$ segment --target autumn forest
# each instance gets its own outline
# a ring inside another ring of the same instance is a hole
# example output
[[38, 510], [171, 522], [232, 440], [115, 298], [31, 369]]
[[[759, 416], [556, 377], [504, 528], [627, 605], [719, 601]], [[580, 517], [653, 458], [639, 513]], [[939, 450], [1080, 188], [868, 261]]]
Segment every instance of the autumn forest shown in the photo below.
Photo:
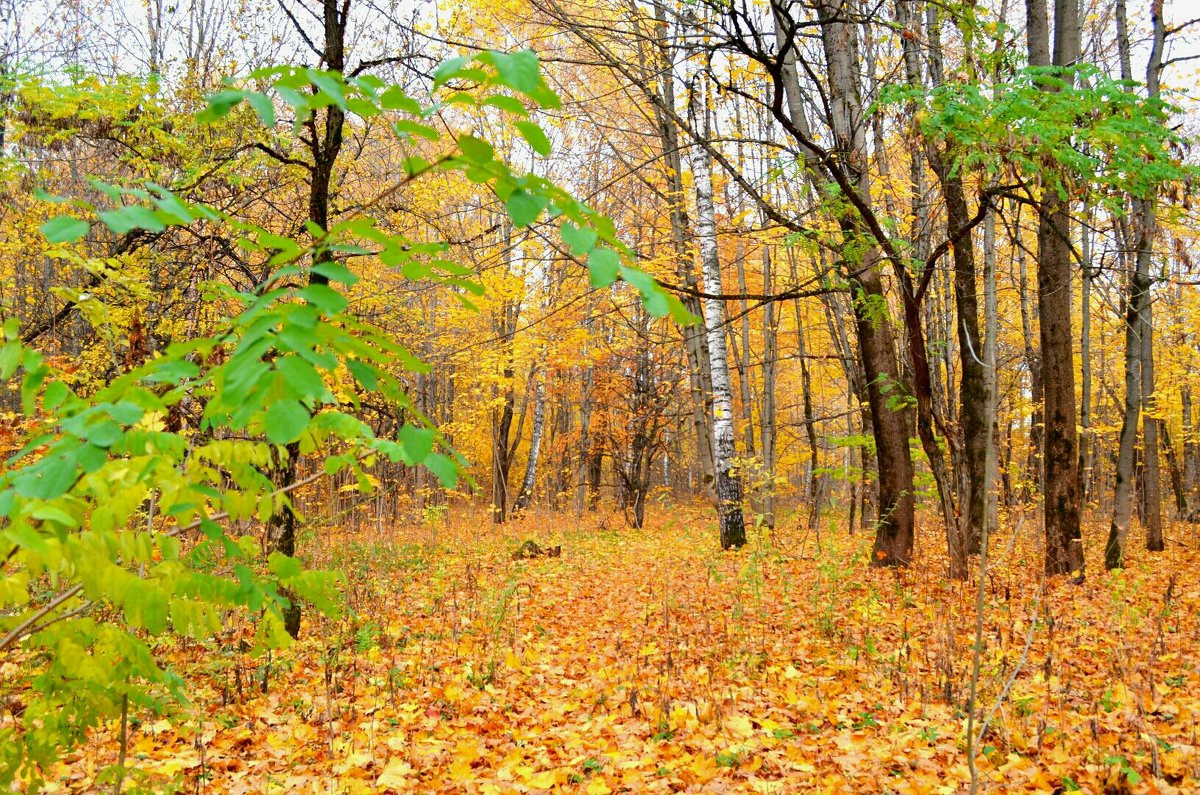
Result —
[[1200, 18], [1165, 0], [459, 0], [0, 0], [0, 790], [39, 792], [309, 792], [1184, 793], [1200, 787], [1200, 326], [1195, 85]]

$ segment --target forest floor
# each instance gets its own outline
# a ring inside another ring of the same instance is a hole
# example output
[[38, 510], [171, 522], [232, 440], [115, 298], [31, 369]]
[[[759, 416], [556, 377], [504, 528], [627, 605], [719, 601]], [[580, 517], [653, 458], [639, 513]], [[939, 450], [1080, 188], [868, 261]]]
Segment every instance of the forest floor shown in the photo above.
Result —
[[[869, 538], [824, 530], [820, 547], [791, 520], [736, 553], [719, 552], [712, 510], [656, 508], [643, 531], [623, 529], [620, 516], [534, 514], [496, 530], [480, 519], [305, 539], [311, 564], [346, 571], [348, 612], [342, 619], [308, 618], [301, 641], [272, 659], [252, 657], [231, 640], [209, 646], [163, 645], [159, 653], [192, 683], [191, 717], [131, 716], [127, 783], [159, 788], [172, 779], [186, 792], [620, 792], [935, 793], [964, 791], [970, 782], [964, 742], [977, 586], [946, 581], [940, 533], [927, 523], [918, 539], [918, 562], [907, 572], [868, 569]], [[1098, 561], [1103, 531], [1091, 527], [1086, 582], [1043, 581], [1036, 523], [1033, 517], [995, 539], [988, 584], [979, 703], [991, 718], [977, 758], [983, 792], [1195, 792], [1200, 785], [1200, 556], [1194, 529], [1170, 527], [1169, 551], [1155, 558], [1136, 550], [1126, 572], [1108, 575]], [[58, 766], [55, 791], [92, 790], [98, 772], [118, 757], [115, 725]], [[562, 546], [562, 557], [513, 561], [511, 552], [525, 539]]]

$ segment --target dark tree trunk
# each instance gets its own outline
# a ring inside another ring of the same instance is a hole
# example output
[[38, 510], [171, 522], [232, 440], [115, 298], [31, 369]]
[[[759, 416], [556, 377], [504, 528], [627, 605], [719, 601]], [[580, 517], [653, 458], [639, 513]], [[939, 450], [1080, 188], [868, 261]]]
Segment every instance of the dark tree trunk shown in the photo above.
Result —
[[[1041, 201], [1038, 207], [1038, 303], [1040, 323], [1041, 369], [1044, 398], [1045, 434], [1043, 491], [1045, 536], [1045, 570], [1050, 575], [1082, 572], [1084, 564], [1081, 531], [1076, 402], [1071, 313], [1071, 278], [1072, 270], [1069, 204], [1061, 197], [1053, 179], [1053, 163], [1047, 160]], [[1032, 66], [1054, 66], [1067, 71], [1077, 62], [1080, 51], [1079, 0], [1055, 0], [1053, 55], [1051, 62], [1045, 0], [1027, 0], [1029, 61]], [[1049, 83], [1042, 90], [1055, 90]]]
[[[308, 219], [323, 231], [328, 229], [332, 178], [335, 165], [343, 143], [344, 113], [335, 105], [330, 105], [320, 114], [313, 114], [308, 122], [309, 134], [308, 144], [311, 156]], [[340, 8], [335, 0], [323, 0], [324, 50], [321, 56], [326, 69], [344, 71], [344, 43], [349, 5], [349, 0]], [[273, 541], [273, 550], [289, 557], [295, 556], [297, 515], [289, 497], [281, 510], [273, 514], [268, 524], [268, 532]], [[300, 450], [298, 442], [287, 445], [285, 462], [276, 473], [277, 488], [295, 482], [298, 473]], [[299, 636], [302, 608], [294, 594], [286, 593], [290, 604], [283, 610], [284, 628], [293, 639]], [[323, 246], [317, 246], [312, 254], [314, 265], [324, 261], [330, 254]], [[316, 284], [328, 284], [327, 277], [310, 271], [309, 282]], [[317, 119], [323, 119], [323, 126]]]

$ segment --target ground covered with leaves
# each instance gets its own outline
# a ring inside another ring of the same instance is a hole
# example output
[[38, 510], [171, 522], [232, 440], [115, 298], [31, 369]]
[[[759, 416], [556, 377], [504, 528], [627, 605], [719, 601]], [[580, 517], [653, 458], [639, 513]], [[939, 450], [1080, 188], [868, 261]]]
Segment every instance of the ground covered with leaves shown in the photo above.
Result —
[[[714, 521], [704, 510], [653, 510], [646, 530], [621, 529], [618, 517], [539, 514], [494, 530], [481, 518], [372, 532], [315, 534], [304, 542], [312, 564], [345, 571], [348, 613], [339, 620], [309, 617], [300, 642], [274, 658], [253, 656], [236, 633], [207, 645], [163, 645], [158, 653], [191, 682], [191, 711], [171, 717], [132, 713], [127, 743], [128, 785], [160, 789], [172, 783], [187, 792], [670, 792], [960, 792], [969, 784], [965, 732], [975, 618], [975, 584], [947, 583], [932, 524], [921, 533], [918, 565], [905, 572], [868, 569], [869, 539], [826, 528], [820, 539], [785, 522], [775, 533], [752, 532], [750, 546], [734, 554], [717, 551]], [[1197, 722], [1200, 712], [1200, 557], [1192, 529], [1179, 526], [1163, 555], [1134, 554], [1127, 571], [1108, 575], [1096, 558], [1102, 532], [1092, 527], [1088, 576], [1083, 584], [1043, 578], [1033, 518], [995, 538], [988, 582], [978, 715], [988, 723], [977, 760], [983, 789], [996, 792], [1186, 792], [1200, 787]], [[89, 790], [120, 753], [117, 725], [52, 770], [58, 791]], [[524, 539], [562, 546], [561, 556], [513, 560], [513, 553]]]

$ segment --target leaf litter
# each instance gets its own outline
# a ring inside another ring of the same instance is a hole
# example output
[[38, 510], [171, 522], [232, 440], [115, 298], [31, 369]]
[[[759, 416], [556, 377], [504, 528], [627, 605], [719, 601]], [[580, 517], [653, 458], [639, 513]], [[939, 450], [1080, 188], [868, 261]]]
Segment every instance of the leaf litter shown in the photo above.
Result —
[[[750, 545], [734, 554], [717, 551], [711, 510], [658, 508], [642, 530], [614, 529], [618, 516], [534, 514], [493, 529], [482, 512], [380, 533], [338, 531], [308, 541], [310, 565], [344, 570], [347, 614], [338, 620], [312, 617], [298, 643], [273, 657], [251, 655], [244, 626], [207, 645], [163, 640], [156, 653], [191, 683], [192, 704], [173, 716], [132, 715], [127, 743], [128, 786], [196, 792], [475, 793], [541, 792], [954, 793], [969, 787], [965, 733], [976, 585], [947, 581], [932, 521], [923, 526], [917, 564], [907, 571], [869, 569], [869, 538], [828, 528], [820, 541], [783, 522], [778, 532], [752, 532]], [[988, 575], [979, 720], [988, 720], [978, 757], [983, 792], [1188, 792], [1200, 787], [1197, 722], [1200, 713], [1200, 568], [1194, 537], [1157, 557], [1135, 552], [1126, 571], [1109, 574], [1093, 559], [1084, 584], [1042, 580], [1037, 540], [1029, 533], [1015, 539], [999, 536]], [[52, 770], [50, 791], [89, 791], [119, 756], [119, 727], [113, 724]], [[513, 560], [512, 551], [528, 538], [562, 547], [561, 557]]]

